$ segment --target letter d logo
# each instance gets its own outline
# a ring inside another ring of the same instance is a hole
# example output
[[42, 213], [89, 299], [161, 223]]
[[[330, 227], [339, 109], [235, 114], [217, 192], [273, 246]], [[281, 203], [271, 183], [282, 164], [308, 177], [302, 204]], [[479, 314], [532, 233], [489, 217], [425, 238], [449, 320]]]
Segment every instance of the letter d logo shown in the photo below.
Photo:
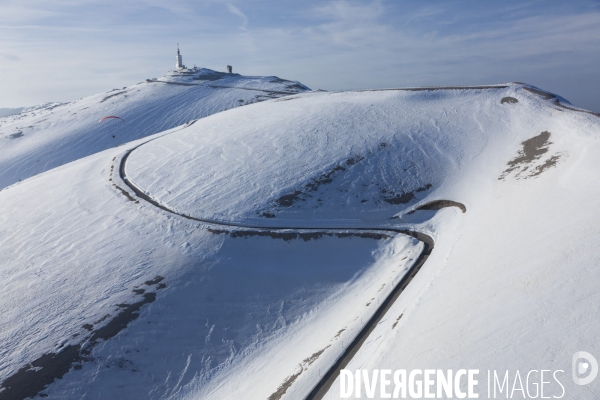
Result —
[[[586, 385], [592, 382], [596, 377], [598, 373], [598, 363], [595, 357], [589, 353], [582, 351], [580, 351], [574, 354], [572, 362], [572, 375], [574, 383], [578, 385]], [[589, 370], [589, 375], [586, 377], [581, 377], [588, 372]]]

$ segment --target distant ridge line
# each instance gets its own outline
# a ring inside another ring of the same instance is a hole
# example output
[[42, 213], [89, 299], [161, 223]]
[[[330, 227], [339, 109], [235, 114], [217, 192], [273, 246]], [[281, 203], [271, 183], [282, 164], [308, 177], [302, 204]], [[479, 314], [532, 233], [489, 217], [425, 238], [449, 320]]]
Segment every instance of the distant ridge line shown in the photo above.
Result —
[[510, 87], [509, 85], [483, 85], [479, 86], [434, 86], [418, 87], [396, 88], [389, 88], [367, 89], [353, 89], [337, 91], [333, 91], [330, 93], [343, 92], [358, 92], [381, 91], [395, 90], [402, 91], [422, 91], [445, 90], [466, 90], [489, 89], [502, 89]]

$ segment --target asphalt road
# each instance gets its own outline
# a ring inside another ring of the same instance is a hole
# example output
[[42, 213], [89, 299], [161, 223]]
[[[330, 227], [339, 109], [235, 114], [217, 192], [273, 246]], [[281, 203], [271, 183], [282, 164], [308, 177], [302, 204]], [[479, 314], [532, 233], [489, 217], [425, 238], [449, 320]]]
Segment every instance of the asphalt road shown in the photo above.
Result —
[[[375, 234], [383, 232], [390, 232], [396, 234], [404, 234], [416, 238], [424, 243], [424, 247], [421, 253], [411, 268], [396, 285], [355, 338], [347, 347], [345, 351], [324, 375], [306, 398], [310, 400], [321, 399], [327, 392], [339, 374], [340, 370], [344, 368], [358, 351], [367, 338], [399, 296], [417, 274], [433, 250], [435, 243], [430, 236], [422, 232], [401, 228], [375, 226], [371, 227], [318, 227], [307, 225], [283, 226], [276, 226], [247, 224], [236, 222], [223, 221], [184, 214], [171, 209], [149, 196], [127, 178], [125, 170], [127, 159], [132, 152], [147, 142], [145, 142], [130, 150], [122, 157], [119, 167], [119, 175], [122, 180], [135, 194], [139, 198], [164, 211], [192, 220], [208, 224], [237, 229], [277, 232], [295, 230], [322, 232], [367, 232]], [[461, 203], [448, 200], [438, 200], [426, 204], [422, 209], [438, 209], [446, 207], [457, 207], [466, 213], [466, 207]]]

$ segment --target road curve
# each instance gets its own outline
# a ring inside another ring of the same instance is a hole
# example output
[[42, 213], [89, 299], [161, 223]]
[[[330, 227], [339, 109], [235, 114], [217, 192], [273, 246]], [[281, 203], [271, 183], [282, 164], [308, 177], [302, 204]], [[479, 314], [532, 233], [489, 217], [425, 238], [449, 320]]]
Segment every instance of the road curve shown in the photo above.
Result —
[[334, 227], [320, 227], [308, 225], [284, 226], [255, 225], [238, 222], [231, 222], [193, 216], [173, 210], [162, 204], [145, 193], [127, 178], [125, 171], [125, 167], [128, 157], [134, 150], [147, 143], [145, 142], [128, 151], [122, 158], [119, 167], [119, 175], [121, 179], [135, 194], [139, 198], [165, 211], [182, 217], [188, 219], [209, 224], [227, 227], [275, 231], [288, 230], [300, 230], [323, 231], [331, 232], [332, 231], [350, 231], [371, 232], [375, 231], [382, 232], [389, 232], [405, 234], [415, 238], [427, 244], [433, 248], [434, 242], [430, 236], [422, 232], [405, 229], [386, 226], [384, 227], [344, 227], [340, 226]]
[[[283, 230], [303, 230], [323, 232], [333, 232], [338, 231], [364, 233], [390, 232], [411, 236], [423, 242], [424, 248], [414, 264], [393, 289], [344, 352], [308, 395], [306, 399], [318, 399], [322, 398], [336, 378], [340, 370], [346, 366], [387, 311], [418, 272], [434, 248], [434, 240], [428, 235], [420, 231], [390, 227], [330, 227], [298, 226], [290, 227], [254, 225], [201, 218], [179, 213], [161, 204], [144, 193], [129, 180], [125, 173], [126, 162], [131, 152], [145, 144], [194, 124], [198, 120], [193, 120], [178, 128], [148, 140], [128, 150], [120, 160], [119, 175], [122, 181], [141, 199], [167, 212], [189, 219], [213, 225], [251, 230], [258, 230], [275, 232]], [[26, 366], [10, 376], [0, 383], [0, 399], [17, 400], [37, 395], [56, 379], [60, 378], [69, 371], [76, 361], [81, 361], [89, 349], [84, 349], [78, 345], [70, 345], [68, 351], [45, 354], [31, 363], [44, 363], [43, 376], [32, 378], [23, 374], [34, 371]], [[464, 89], [499, 89], [507, 86], [482, 86], [478, 87], [440, 87], [418, 88], [397, 88], [362, 90], [354, 90], [354, 92], [371, 91], [394, 91], [398, 90], [417, 91]], [[447, 200], [440, 200], [426, 204], [424, 209], [437, 209], [454, 206], [459, 207], [464, 213], [467, 209], [460, 203]], [[120, 329], [114, 329], [110, 323], [104, 328], [111, 328], [111, 335], [128, 326], [118, 315], [114, 322]], [[146, 302], [154, 300], [148, 298], [133, 304], [126, 312], [133, 313]], [[270, 91], [276, 94], [290, 95], [302, 94]], [[15, 381], [14, 387], [9, 389], [5, 385], [9, 382]], [[269, 92], [261, 89], [238, 88], [239, 89]], [[129, 193], [116, 186], [125, 196], [130, 197]], [[190, 84], [172, 83], [186, 85]]]
[[[392, 232], [396, 234], [404, 234], [416, 238], [424, 243], [424, 247], [420, 255], [410, 269], [396, 285], [354, 339], [346, 348], [344, 352], [323, 376], [306, 398], [308, 400], [322, 399], [338, 376], [340, 370], [344, 368], [358, 351], [369, 335], [378, 324], [389, 309], [407, 286], [417, 274], [433, 250], [435, 244], [433, 238], [425, 233], [413, 230], [390, 227], [325, 227], [303, 226], [290, 226], [286, 227], [262, 225], [253, 225], [236, 222], [223, 221], [193, 216], [175, 211], [160, 203], [144, 192], [127, 178], [125, 170], [127, 160], [132, 151], [149, 142], [145, 142], [125, 152], [120, 161], [119, 175], [124, 184], [128, 186], [139, 198], [166, 212], [180, 216], [184, 218], [204, 223], [238, 229], [268, 231], [274, 232], [284, 230], [303, 230], [332, 232], [336, 231], [353, 232]], [[466, 209], [462, 203], [446, 200], [438, 200], [435, 209], [447, 207], [459, 207], [464, 213]]]

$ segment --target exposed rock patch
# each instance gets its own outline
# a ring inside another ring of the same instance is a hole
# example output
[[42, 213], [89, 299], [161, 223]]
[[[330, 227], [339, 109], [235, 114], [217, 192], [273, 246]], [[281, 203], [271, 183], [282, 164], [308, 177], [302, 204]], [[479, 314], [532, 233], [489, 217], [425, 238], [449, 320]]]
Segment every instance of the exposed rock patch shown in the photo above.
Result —
[[443, 208], [450, 207], [456, 207], [460, 209], [464, 214], [466, 211], [466, 206], [461, 203], [449, 200], [435, 200], [422, 205], [407, 213], [407, 214], [411, 214], [419, 210], [439, 210]]
[[[132, 321], [138, 318], [141, 308], [145, 305], [155, 301], [156, 297], [155, 291], [142, 294], [142, 299], [132, 304], [118, 304], [119, 311], [108, 323], [94, 330], [94, 326], [86, 323], [82, 328], [89, 333], [79, 344], [70, 344], [66, 341], [59, 345], [56, 352], [44, 354], [5, 379], [0, 386], [0, 400], [20, 400], [37, 395], [56, 379], [60, 379], [72, 369], [81, 369], [83, 362], [92, 360], [91, 353], [96, 344], [114, 337]], [[114, 365], [119, 368], [136, 371], [135, 367], [126, 360], [121, 360]], [[145, 282], [146, 285], [151, 286], [165, 279], [158, 276], [152, 280]], [[97, 324], [107, 319], [108, 315], [96, 322]], [[39, 395], [44, 397], [44, 393]]]
[[506, 103], [510, 104], [514, 104], [518, 103], [518, 99], [517, 99], [513, 97], [505, 97], [501, 99], [501, 104], [506, 104]]
[[15, 139], [21, 137], [25, 136], [24, 135], [22, 131], [20, 131], [15, 133], [14, 133], [8, 136], [9, 139]]
[[309, 357], [303, 360], [301, 364], [299, 364], [299, 371], [292, 374], [278, 387], [277, 391], [272, 394], [268, 397], [268, 400], [279, 400], [285, 394], [287, 390], [296, 380], [307, 368], [309, 366], [316, 361], [323, 352], [329, 347], [329, 345], [324, 348], [316, 352]]
[[269, 237], [275, 239], [281, 239], [287, 242], [297, 239], [301, 239], [305, 241], [316, 240], [326, 236], [329, 237], [345, 238], [354, 237], [379, 240], [392, 238], [392, 236], [384, 233], [366, 232], [328, 232], [324, 231], [312, 232], [282, 232], [262, 230], [248, 230], [242, 231], [238, 230], [232, 231], [209, 228], [208, 231], [214, 234], [226, 234], [230, 237], [235, 238], [262, 237]]
[[364, 154], [355, 154], [330, 167], [326, 172], [321, 173], [303, 185], [276, 199], [265, 209], [258, 211], [257, 215], [264, 218], [276, 218], [280, 212], [294, 212], [310, 210], [324, 210], [331, 209], [335, 212], [346, 210], [360, 211], [364, 208], [362, 204], [369, 203], [373, 205], [375, 209], [386, 209], [391, 205], [406, 204], [421, 198], [417, 194], [430, 190], [433, 184], [425, 184], [419, 187], [419, 180], [414, 178], [420, 175], [418, 166], [408, 159], [398, 171], [391, 171], [388, 176], [376, 176], [372, 174], [378, 170], [377, 161], [371, 162], [372, 156], [377, 153], [387, 151], [392, 145], [382, 141], [376, 148]]
[[557, 164], [561, 156], [560, 152], [549, 157], [541, 164], [538, 162], [548, 153], [551, 143], [549, 140], [552, 133], [545, 131], [521, 143], [522, 148], [514, 159], [508, 162], [508, 168], [500, 174], [499, 180], [505, 180], [507, 176], [513, 174], [515, 179], [525, 179], [535, 177], [539, 175]]
[[432, 186], [431, 184], [427, 184], [414, 190], [409, 192], [405, 192], [391, 196], [385, 197], [382, 199], [386, 202], [390, 204], [406, 204], [415, 199], [415, 193], [423, 192], [431, 188]]

